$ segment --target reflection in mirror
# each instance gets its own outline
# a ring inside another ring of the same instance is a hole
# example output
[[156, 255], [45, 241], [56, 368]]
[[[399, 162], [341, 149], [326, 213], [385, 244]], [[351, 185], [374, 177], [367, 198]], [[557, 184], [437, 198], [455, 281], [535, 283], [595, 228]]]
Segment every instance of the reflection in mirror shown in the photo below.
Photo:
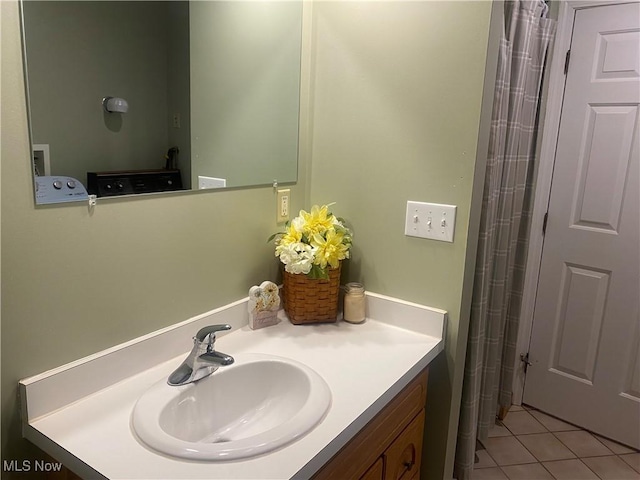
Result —
[[186, 189], [236, 187], [293, 182], [297, 179], [298, 132], [302, 9], [302, 1], [81, 1], [22, 1], [23, 31], [30, 114], [31, 139], [34, 149], [33, 168], [38, 183], [65, 176], [75, 178], [98, 196], [104, 196]]

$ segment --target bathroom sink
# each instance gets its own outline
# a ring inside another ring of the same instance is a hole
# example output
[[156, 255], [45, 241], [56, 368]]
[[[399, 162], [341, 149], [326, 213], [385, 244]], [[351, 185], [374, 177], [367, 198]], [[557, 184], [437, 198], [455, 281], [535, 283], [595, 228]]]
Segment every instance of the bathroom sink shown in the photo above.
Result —
[[331, 401], [331, 392], [325, 381], [314, 371], [301, 363], [282, 357], [258, 354], [237, 354], [233, 365], [221, 367], [213, 374], [196, 382], [182, 386], [169, 386], [165, 379], [154, 385], [141, 396], [135, 405], [132, 416], [132, 428], [143, 443], [161, 453], [180, 458], [217, 461], [247, 458], [271, 451], [298, 439], [317, 425], [328, 411]]

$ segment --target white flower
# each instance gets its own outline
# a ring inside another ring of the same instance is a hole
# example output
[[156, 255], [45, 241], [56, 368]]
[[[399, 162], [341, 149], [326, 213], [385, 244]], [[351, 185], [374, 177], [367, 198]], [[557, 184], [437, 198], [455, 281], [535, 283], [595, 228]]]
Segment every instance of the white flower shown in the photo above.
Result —
[[291, 221], [291, 226], [298, 232], [302, 233], [305, 223], [304, 217], [298, 216]]
[[292, 263], [285, 266], [285, 271], [292, 274], [307, 274], [311, 271], [312, 265], [312, 260], [307, 260], [309, 261], [304, 261], [296, 263]]
[[287, 272], [294, 274], [304, 273], [305, 274], [309, 273], [312, 267], [314, 257], [315, 249], [309, 245], [299, 242], [286, 245], [279, 245], [276, 248], [276, 254], [284, 265]]

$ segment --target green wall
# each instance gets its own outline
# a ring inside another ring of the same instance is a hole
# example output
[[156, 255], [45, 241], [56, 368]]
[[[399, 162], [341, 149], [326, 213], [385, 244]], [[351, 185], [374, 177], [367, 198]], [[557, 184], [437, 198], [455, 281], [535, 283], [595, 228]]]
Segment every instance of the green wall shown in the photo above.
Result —
[[[451, 478], [468, 318], [469, 296], [478, 213], [477, 199], [483, 162], [476, 163], [476, 155], [486, 147], [486, 109], [481, 112], [492, 2], [397, 2], [313, 2], [312, 28], [305, 39], [310, 55], [303, 57], [303, 99], [310, 95], [309, 117], [303, 116], [299, 183], [293, 187], [293, 212], [312, 203], [338, 202], [333, 211], [348, 219], [355, 232], [353, 258], [346, 267], [346, 279], [360, 279], [369, 290], [449, 310], [446, 353], [437, 359], [430, 375], [424, 478]], [[92, 214], [85, 205], [39, 208], [33, 206], [17, 3], [0, 1], [2, 38], [2, 458], [21, 458], [27, 443], [20, 440], [15, 387], [18, 379], [51, 368], [240, 298], [255, 282], [277, 276], [272, 249], [264, 240], [275, 228], [275, 195], [270, 187], [101, 202]], [[455, 242], [451, 244], [404, 237], [404, 218], [407, 199], [458, 205]]]
[[[17, 2], [1, 1], [1, 85], [2, 277], [2, 459], [22, 459], [29, 446], [20, 437], [16, 397], [18, 380], [63, 364], [247, 296], [248, 288], [268, 278], [276, 279], [277, 265], [272, 245], [265, 242], [270, 234], [278, 230], [275, 220], [275, 194], [271, 187], [229, 191], [203, 192], [121, 200], [100, 201], [92, 213], [86, 204], [35, 208], [33, 197]], [[303, 154], [298, 185], [292, 187], [292, 208], [297, 209], [304, 207], [306, 191], [306, 161]]]
[[[473, 262], [466, 259], [482, 101], [491, 8], [491, 2], [424, 2], [314, 2], [313, 73], [313, 141], [310, 195], [313, 203], [338, 202], [333, 210], [351, 221], [354, 232], [354, 257], [348, 266], [351, 280], [360, 279], [369, 290], [448, 310], [449, 316], [445, 356], [441, 356], [431, 372], [427, 405], [426, 478], [451, 478], [468, 322], [468, 300], [463, 294], [463, 287], [469, 288]], [[458, 205], [455, 238], [452, 244], [404, 236], [406, 202], [410, 200]], [[475, 249], [476, 238], [468, 242]]]

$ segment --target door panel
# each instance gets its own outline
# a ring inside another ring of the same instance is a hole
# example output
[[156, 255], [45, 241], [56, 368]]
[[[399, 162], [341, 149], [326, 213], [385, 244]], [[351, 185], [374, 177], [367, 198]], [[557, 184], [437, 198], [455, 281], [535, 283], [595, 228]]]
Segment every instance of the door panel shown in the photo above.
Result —
[[596, 72], [595, 79], [600, 81], [607, 80], [635, 79], [640, 77], [640, 62], [637, 55], [637, 47], [640, 43], [640, 34], [636, 30], [616, 33], [608, 32], [601, 32], [598, 37], [596, 60]]
[[552, 339], [554, 356], [550, 367], [555, 373], [559, 373], [592, 384], [603, 322], [604, 306], [607, 296], [610, 275], [606, 272], [602, 272], [586, 267], [565, 264], [561, 286], [561, 301], [556, 322], [557, 326]]
[[525, 385], [524, 402], [575, 424], [636, 448], [640, 448], [640, 221], [639, 119], [640, 91], [640, 3], [587, 8], [576, 11], [571, 47], [571, 57], [565, 89], [535, 309], [529, 357], [532, 364], [528, 370]]
[[628, 173], [633, 136], [638, 116], [638, 105], [590, 105], [588, 110], [585, 131], [581, 148], [583, 155], [579, 162], [577, 174], [578, 181], [572, 227], [600, 228], [616, 234], [622, 207], [622, 198]]

